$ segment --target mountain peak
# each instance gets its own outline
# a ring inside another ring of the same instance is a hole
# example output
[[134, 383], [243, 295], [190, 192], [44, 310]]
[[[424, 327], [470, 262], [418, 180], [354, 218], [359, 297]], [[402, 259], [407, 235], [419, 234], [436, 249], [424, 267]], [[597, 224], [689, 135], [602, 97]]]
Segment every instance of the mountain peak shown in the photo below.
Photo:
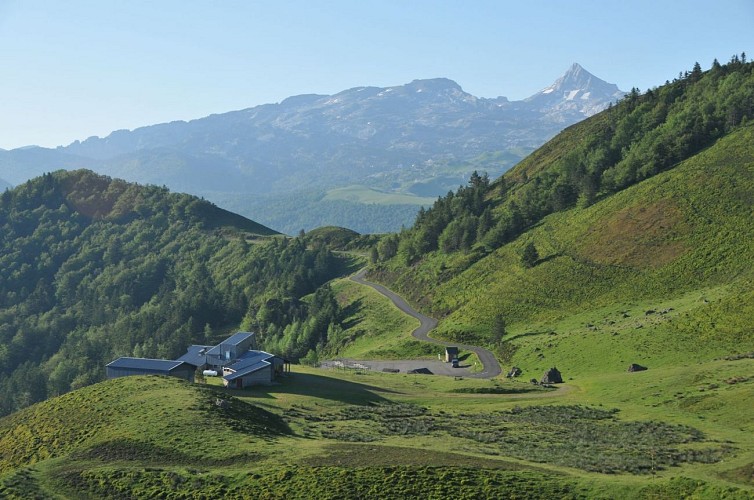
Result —
[[543, 107], [554, 108], [559, 112], [568, 111], [577, 112], [586, 117], [595, 114], [608, 106], [608, 104], [621, 98], [625, 93], [620, 90], [617, 85], [606, 82], [595, 76], [577, 63], [573, 63], [569, 69], [551, 85], [524, 101], [539, 104]]
[[[593, 75], [576, 62], [571, 67], [549, 87], [541, 91], [544, 93], [549, 93], [553, 91], [581, 89], [582, 90], [591, 90], [591, 87], [602, 84], [611, 85]], [[614, 87], [617, 91], [617, 86]]]
[[419, 89], [444, 90], [443, 89], [463, 90], [457, 82], [447, 78], [434, 78], [430, 79], [415, 79], [404, 87]]

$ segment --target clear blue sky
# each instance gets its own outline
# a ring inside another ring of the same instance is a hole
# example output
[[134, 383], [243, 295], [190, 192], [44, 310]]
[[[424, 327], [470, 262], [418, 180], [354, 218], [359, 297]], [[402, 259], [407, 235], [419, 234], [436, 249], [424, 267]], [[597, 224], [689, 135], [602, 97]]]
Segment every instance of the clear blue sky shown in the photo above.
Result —
[[574, 62], [626, 91], [635, 86], [643, 90], [671, 80], [698, 60], [705, 70], [716, 57], [722, 62], [745, 50], [754, 59], [754, 0], [580, 0], [460, 1], [390, 0], [297, 1], [93, 0], [0, 0], [0, 147], [7, 149], [33, 144], [52, 147], [116, 130], [181, 119], [185, 120], [282, 100], [288, 96], [306, 93], [330, 94], [359, 85], [393, 86], [421, 78], [446, 77], [457, 81], [466, 91], [481, 97], [525, 98], [550, 84]]

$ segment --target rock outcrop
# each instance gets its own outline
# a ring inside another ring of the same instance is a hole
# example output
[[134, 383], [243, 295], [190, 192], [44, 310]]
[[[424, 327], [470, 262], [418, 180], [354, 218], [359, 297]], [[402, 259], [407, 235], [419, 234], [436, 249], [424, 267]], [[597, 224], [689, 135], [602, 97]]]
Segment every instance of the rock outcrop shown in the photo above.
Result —
[[540, 382], [542, 384], [550, 384], [563, 383], [562, 375], [557, 368], [553, 367], [546, 371], [543, 376]]

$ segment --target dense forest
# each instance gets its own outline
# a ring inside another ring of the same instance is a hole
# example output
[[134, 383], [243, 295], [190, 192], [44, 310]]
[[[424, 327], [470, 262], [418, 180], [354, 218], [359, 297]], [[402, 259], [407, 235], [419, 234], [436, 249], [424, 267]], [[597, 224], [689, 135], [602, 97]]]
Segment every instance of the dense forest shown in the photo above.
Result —
[[[745, 54], [733, 56], [725, 66], [715, 60], [710, 70], [703, 72], [698, 62], [672, 82], [642, 93], [635, 87], [621, 102], [596, 116], [571, 127], [528, 157], [502, 177], [491, 183], [486, 176], [473, 175], [468, 184], [437, 200], [430, 209], [420, 211], [413, 226], [399, 234], [383, 238], [372, 261], [383, 262], [395, 258], [403, 265], [411, 265], [432, 251], [441, 253], [472, 252], [467, 262], [472, 262], [515, 238], [550, 214], [577, 206], [586, 207], [601, 199], [671, 168], [680, 161], [706, 148], [719, 138], [754, 118], [754, 63], [748, 62]], [[566, 152], [561, 145], [566, 143], [570, 146]]]
[[[192, 196], [169, 193], [166, 188], [130, 184], [84, 171], [66, 172], [59, 171], [33, 180], [0, 195], [0, 414], [6, 414], [33, 403], [103, 379], [105, 363], [119, 356], [174, 358], [184, 353], [190, 343], [213, 342], [240, 326], [259, 332], [264, 344], [295, 360], [323, 342], [336, 309], [332, 307], [332, 291], [322, 285], [343, 270], [344, 262], [322, 245], [309, 249], [303, 238], [291, 239]], [[304, 299], [312, 293], [311, 305]]]

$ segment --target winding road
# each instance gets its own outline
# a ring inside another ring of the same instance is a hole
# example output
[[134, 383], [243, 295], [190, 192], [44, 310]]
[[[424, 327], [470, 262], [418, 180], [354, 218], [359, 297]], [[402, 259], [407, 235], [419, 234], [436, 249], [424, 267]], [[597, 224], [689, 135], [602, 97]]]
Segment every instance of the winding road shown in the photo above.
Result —
[[403, 312], [419, 320], [421, 325], [412, 332], [412, 336], [419, 340], [443, 346], [456, 346], [461, 350], [470, 351], [476, 354], [483, 366], [483, 371], [466, 375], [465, 376], [471, 378], [491, 378], [499, 376], [502, 372], [502, 368], [493, 353], [481, 347], [454, 343], [433, 339], [427, 334], [437, 326], [437, 320], [427, 316], [415, 310], [401, 297], [394, 292], [382, 285], [365, 280], [366, 267], [350, 277], [352, 281], [362, 285], [369, 286], [388, 298]]

